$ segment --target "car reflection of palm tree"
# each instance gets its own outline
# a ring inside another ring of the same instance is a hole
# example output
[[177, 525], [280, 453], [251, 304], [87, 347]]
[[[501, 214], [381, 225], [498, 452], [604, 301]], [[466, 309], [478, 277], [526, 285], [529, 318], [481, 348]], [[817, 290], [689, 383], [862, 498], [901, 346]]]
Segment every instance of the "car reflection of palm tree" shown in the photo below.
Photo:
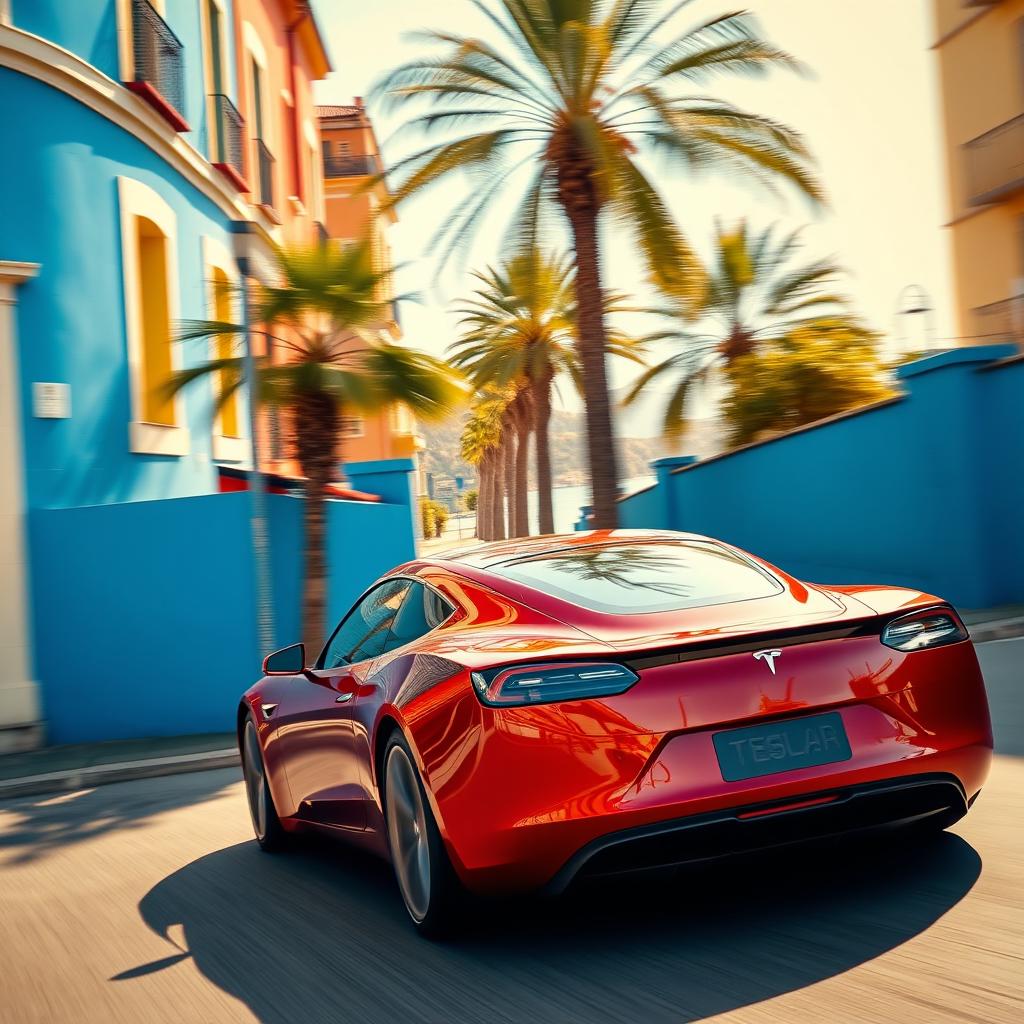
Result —
[[344, 655], [344, 660], [349, 663], [361, 660], [377, 648], [377, 639], [383, 646], [383, 639], [390, 630], [405, 592], [404, 588], [395, 589], [384, 587], [378, 593], [371, 596], [365, 613], [367, 617], [365, 624], [366, 630]]
[[[643, 547], [615, 547], [587, 548], [568, 553], [561, 553], [551, 560], [556, 563], [559, 569], [585, 582], [602, 582], [632, 590], [640, 588], [652, 590], [672, 596], [686, 597], [692, 589], [684, 583], [658, 579], [655, 574], [676, 576], [686, 572], [687, 564], [676, 548], [664, 553], [653, 546]], [[653, 574], [647, 578], [641, 575], [644, 571]]]

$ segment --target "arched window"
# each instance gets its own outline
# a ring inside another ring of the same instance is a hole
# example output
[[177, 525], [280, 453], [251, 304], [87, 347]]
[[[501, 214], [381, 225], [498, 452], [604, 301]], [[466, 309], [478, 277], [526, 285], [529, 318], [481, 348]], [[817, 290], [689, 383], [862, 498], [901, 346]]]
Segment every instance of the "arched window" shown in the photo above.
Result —
[[[207, 310], [210, 319], [222, 323], [238, 323], [240, 318], [237, 299], [239, 278], [237, 266], [227, 247], [221, 242], [209, 237], [203, 237], [203, 263], [207, 285]], [[213, 415], [212, 454], [215, 462], [239, 462], [248, 459], [251, 453], [244, 426], [244, 417], [239, 390], [235, 390]], [[239, 358], [243, 352], [243, 341], [236, 335], [221, 335], [210, 338], [209, 357], [214, 360]], [[215, 376], [213, 398], [216, 404], [225, 388], [233, 384], [233, 374], [222, 371]]]
[[169, 378], [178, 367], [177, 348], [173, 341], [173, 325], [178, 317], [178, 295], [176, 219], [169, 205], [154, 190], [133, 179], [118, 178], [121, 226], [125, 321], [127, 342], [132, 420], [130, 426], [130, 448], [135, 452], [168, 455], [183, 455], [189, 452], [189, 435], [184, 425], [180, 397], [170, 397], [165, 389]]
[[141, 382], [142, 386], [142, 420], [147, 423], [173, 427], [176, 423], [174, 401], [166, 394], [166, 386], [172, 371], [172, 340], [169, 310], [167, 238], [157, 224], [147, 218], [134, 217], [138, 249], [138, 270], [137, 281], [142, 340]]

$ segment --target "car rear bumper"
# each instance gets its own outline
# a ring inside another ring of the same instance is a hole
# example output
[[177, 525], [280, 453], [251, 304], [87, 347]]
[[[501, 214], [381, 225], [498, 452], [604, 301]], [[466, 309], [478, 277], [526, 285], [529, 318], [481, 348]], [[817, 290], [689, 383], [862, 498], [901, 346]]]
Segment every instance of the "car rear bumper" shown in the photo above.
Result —
[[[582, 852], [632, 830], [675, 829], [681, 821], [727, 820], [714, 834], [726, 836], [768, 835], [768, 825], [748, 829], [737, 815], [749, 810], [935, 777], [952, 779], [967, 804], [986, 781], [992, 758], [991, 725], [980, 671], [970, 642], [902, 657], [869, 637], [844, 642], [837, 668], [816, 645], [786, 651], [792, 678], [761, 671], [751, 677], [752, 659], [714, 659], [643, 671], [639, 684], [619, 698], [505, 710], [481, 708], [471, 692], [465, 697], [478, 716], [474, 730], [457, 746], [446, 742], [445, 721], [418, 735], [438, 822], [457, 873], [476, 892], [531, 889], [547, 886]], [[755, 725], [788, 722], [828, 712], [841, 720], [849, 754], [824, 763], [731, 780], [716, 751], [715, 735]], [[830, 831], [832, 819], [865, 804], [862, 796], [844, 798], [801, 819], [809, 837]], [[732, 852], [724, 838], [719, 846], [707, 857]], [[889, 805], [889, 797], [877, 805], [880, 815]], [[846, 677], [845, 695], [835, 679]]]
[[[992, 760], [991, 738], [983, 733], [962, 744], [926, 750], [905, 743], [893, 744], [881, 733], [871, 749], [858, 741], [850, 761], [738, 782], [710, 784], [711, 753], [702, 759], [672, 761], [672, 771], [655, 776], [653, 788], [645, 771], [613, 804], [603, 799], [580, 800], [503, 826], [485, 800], [477, 805], [476, 824], [453, 843], [446, 834], [455, 869], [469, 889], [479, 892], [524, 890], [563, 885], [555, 880], [585, 852], [614, 847], [614, 837], [677, 832], [685, 823], [716, 823], [695, 844], [695, 852], [672, 863], [713, 857], [902, 820], [915, 814], [952, 808], [949, 823], [961, 815], [986, 780]], [[652, 758], [651, 767], [661, 763], [676, 744], [685, 752], [691, 740], [682, 736], [669, 739]], [[936, 799], [934, 806], [904, 811], [903, 804]], [[920, 780], [945, 780], [945, 787], [920, 789]], [[775, 807], [779, 812], [763, 814], [764, 822], [742, 815]], [[772, 839], [776, 826], [784, 836], [791, 826], [798, 832], [794, 838]], [[791, 805], [820, 800], [821, 804], [785, 809]], [[861, 821], [862, 808], [877, 820]], [[878, 756], [890, 745], [889, 760]], [[596, 874], [602, 862], [589, 866]], [[571, 878], [580, 868], [567, 869]]]
[[958, 821], [968, 811], [969, 801], [957, 778], [947, 774], [929, 774], [808, 794], [797, 799], [758, 803], [615, 832], [593, 840], [571, 857], [544, 888], [551, 893], [561, 892], [576, 879], [602, 878], [732, 856], [812, 840], [824, 839], [893, 826], [933, 822], [938, 829]]

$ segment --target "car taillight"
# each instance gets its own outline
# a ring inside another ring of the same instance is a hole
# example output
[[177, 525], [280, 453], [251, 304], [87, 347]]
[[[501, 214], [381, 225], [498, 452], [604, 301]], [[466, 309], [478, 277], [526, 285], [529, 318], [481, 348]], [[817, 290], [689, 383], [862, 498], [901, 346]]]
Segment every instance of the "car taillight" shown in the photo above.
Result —
[[968, 632], [958, 615], [950, 608], [933, 608], [902, 616], [889, 622], [882, 631], [881, 641], [884, 645], [897, 650], [910, 652], [955, 643], [968, 639]]
[[610, 663], [594, 662], [590, 663], [558, 663], [522, 665], [471, 672], [471, 678], [481, 702], [492, 707], [521, 706], [600, 697], [619, 694], [633, 686], [640, 677], [626, 666]]

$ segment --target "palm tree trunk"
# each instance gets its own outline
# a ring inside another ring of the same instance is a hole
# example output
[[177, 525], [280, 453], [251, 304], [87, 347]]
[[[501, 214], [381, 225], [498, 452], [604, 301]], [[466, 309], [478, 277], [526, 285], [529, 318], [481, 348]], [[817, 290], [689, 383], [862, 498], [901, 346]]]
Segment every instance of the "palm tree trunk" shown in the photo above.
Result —
[[477, 499], [474, 536], [478, 539], [487, 539], [484, 525], [487, 521], [489, 489], [490, 485], [488, 460], [485, 455], [477, 465]]
[[302, 605], [302, 636], [308, 659], [314, 659], [323, 645], [325, 631], [328, 577], [326, 553], [326, 487], [335, 468], [339, 437], [339, 411], [332, 397], [314, 392], [303, 397], [303, 401], [295, 406], [295, 441], [297, 457], [305, 477], [304, 528], [304, 575]]
[[550, 372], [533, 382], [533, 410], [535, 454], [538, 494], [538, 522], [540, 535], [554, 533], [553, 502], [553, 479], [551, 461], [549, 430], [551, 414], [551, 389], [553, 376]]
[[515, 427], [511, 412], [507, 412], [504, 417], [502, 433], [503, 437], [502, 449], [505, 501], [507, 512], [501, 531], [502, 537], [515, 537], [515, 517], [514, 513], [516, 498], [515, 458], [516, 436]]
[[530, 536], [528, 513], [528, 482], [529, 440], [532, 427], [532, 418], [529, 392], [525, 390], [518, 395], [513, 404], [513, 412], [516, 434], [516, 447], [514, 464], [515, 486], [515, 497], [513, 513], [514, 537]]
[[487, 452], [481, 461], [481, 470], [478, 486], [477, 535], [481, 540], [494, 540], [494, 517], [496, 468], [493, 452]]
[[325, 527], [326, 511], [325, 494], [327, 478], [319, 476], [307, 476], [305, 486], [304, 523], [305, 541], [305, 575], [302, 600], [302, 635], [308, 659], [315, 659], [323, 644], [326, 613], [327, 578]]
[[491, 539], [496, 540], [502, 540], [506, 538], [504, 503], [505, 503], [505, 452], [503, 444], [494, 450], [493, 494], [492, 505], [492, 516]]
[[606, 366], [606, 341], [598, 248], [597, 207], [593, 201], [563, 203], [574, 238], [577, 272], [575, 284], [578, 310], [578, 343], [582, 372], [587, 432], [587, 446], [594, 513], [594, 526], [598, 529], [614, 529], [617, 525], [618, 471]]

